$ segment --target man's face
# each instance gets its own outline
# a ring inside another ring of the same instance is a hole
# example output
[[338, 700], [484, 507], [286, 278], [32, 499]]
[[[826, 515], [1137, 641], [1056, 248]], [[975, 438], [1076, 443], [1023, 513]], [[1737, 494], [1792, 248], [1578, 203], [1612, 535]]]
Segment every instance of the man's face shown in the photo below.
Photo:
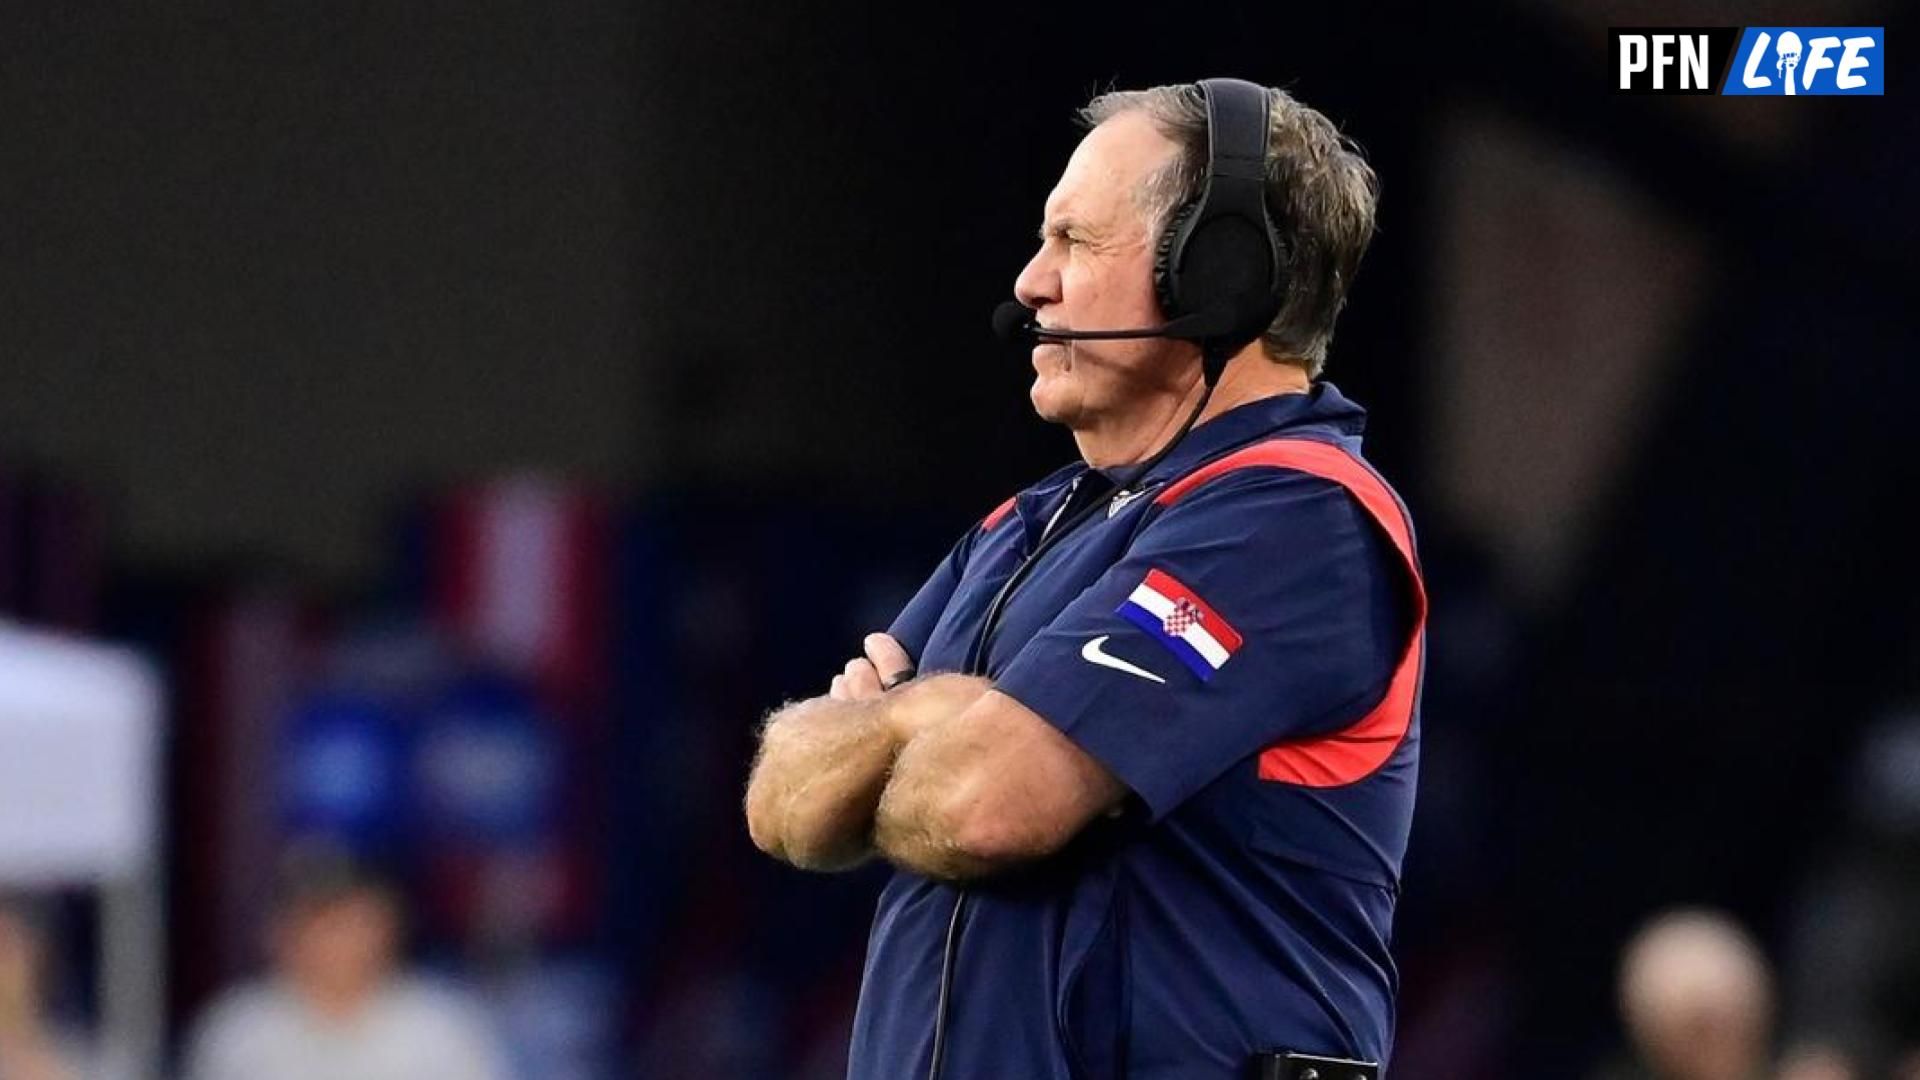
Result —
[[[1146, 327], [1164, 321], [1153, 287], [1153, 238], [1137, 198], [1144, 181], [1177, 154], [1177, 144], [1159, 133], [1144, 113], [1130, 112], [1114, 116], [1087, 134], [1073, 154], [1045, 206], [1040, 248], [1016, 280], [1015, 295], [1036, 313], [1036, 320], [1043, 328], [1095, 330]], [[1179, 373], [1192, 370], [1193, 345], [1158, 339], [1040, 344], [1031, 354], [1037, 375], [1030, 394], [1038, 415], [1078, 431], [1094, 429], [1131, 405], [1157, 393], [1177, 388]]]
[[299, 903], [281, 916], [276, 930], [277, 957], [282, 973], [309, 994], [330, 1001], [359, 999], [372, 992], [389, 973], [398, 951], [398, 918], [390, 900], [374, 890], [361, 890], [328, 900]]

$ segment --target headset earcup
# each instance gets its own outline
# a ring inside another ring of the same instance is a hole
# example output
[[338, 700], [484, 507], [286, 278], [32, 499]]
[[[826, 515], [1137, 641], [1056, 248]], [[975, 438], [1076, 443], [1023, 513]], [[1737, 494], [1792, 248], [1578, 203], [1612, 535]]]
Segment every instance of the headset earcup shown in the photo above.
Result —
[[1229, 337], [1243, 343], [1258, 336], [1278, 312], [1280, 298], [1276, 286], [1276, 253], [1272, 233], [1265, 223], [1240, 214], [1205, 215], [1188, 226], [1178, 283], [1181, 298], [1190, 311], [1224, 307], [1232, 311], [1234, 327]]
[[1185, 246], [1185, 239], [1204, 200], [1193, 199], [1176, 208], [1170, 216], [1156, 244], [1154, 275], [1156, 294], [1165, 318], [1170, 320], [1188, 313], [1181, 300], [1179, 285], [1179, 262]]

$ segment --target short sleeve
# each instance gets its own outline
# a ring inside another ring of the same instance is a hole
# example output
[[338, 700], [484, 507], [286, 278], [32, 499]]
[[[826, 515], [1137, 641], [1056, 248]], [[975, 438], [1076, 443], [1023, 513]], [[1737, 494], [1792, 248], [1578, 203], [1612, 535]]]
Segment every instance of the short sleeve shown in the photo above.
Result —
[[900, 643], [917, 666], [936, 626], [952, 597], [964, 573], [972, 548], [982, 529], [977, 525], [966, 533], [941, 562], [892, 622], [886, 632]]
[[1250, 468], [1205, 483], [1146, 524], [1125, 555], [1016, 654], [995, 686], [1040, 715], [1130, 786], [1157, 820], [1233, 766], [1278, 741], [1337, 731], [1362, 717], [1383, 697], [1411, 629], [1412, 607], [1401, 557], [1364, 508], [1334, 481], [1289, 469]]

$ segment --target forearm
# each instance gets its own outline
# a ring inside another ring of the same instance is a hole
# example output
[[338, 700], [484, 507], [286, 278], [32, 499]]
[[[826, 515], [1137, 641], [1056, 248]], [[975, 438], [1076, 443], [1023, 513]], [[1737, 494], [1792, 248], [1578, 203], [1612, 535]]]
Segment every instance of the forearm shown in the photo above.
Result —
[[1024, 800], [1005, 799], [1000, 790], [1013, 765], [1005, 755], [1019, 752], [1019, 747], [1007, 745], [998, 732], [954, 725], [930, 730], [901, 751], [875, 814], [874, 844], [889, 861], [925, 876], [948, 880], [967, 880], [996, 874], [1030, 857], [1031, 840], [1005, 811]]
[[934, 784], [915, 781], [922, 771], [917, 770], [903, 781], [888, 784], [876, 811], [873, 833], [873, 846], [892, 864], [934, 879], [960, 881], [989, 876], [1005, 868], [1011, 861], [986, 857], [971, 847], [961, 835], [962, 826], [952, 797]]
[[955, 685], [955, 690], [975, 697], [974, 705], [950, 721], [925, 728], [899, 753], [876, 811], [874, 845], [889, 861], [926, 876], [950, 880], [966, 880], [998, 874], [1057, 852], [1097, 816], [1121, 807], [1128, 791], [1112, 773], [1041, 718], [1007, 695], [987, 694], [984, 680]]
[[823, 697], [792, 704], [775, 713], [765, 725], [746, 800], [749, 830], [758, 848], [803, 870], [837, 870], [858, 864], [870, 855], [874, 814], [900, 742], [885, 720], [883, 700], [839, 701]]

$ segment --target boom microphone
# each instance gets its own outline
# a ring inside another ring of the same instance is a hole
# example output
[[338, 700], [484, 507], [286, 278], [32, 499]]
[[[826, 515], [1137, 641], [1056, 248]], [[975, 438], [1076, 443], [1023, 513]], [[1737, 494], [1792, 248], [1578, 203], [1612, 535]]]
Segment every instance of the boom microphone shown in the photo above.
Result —
[[1224, 304], [1175, 319], [1154, 327], [1100, 330], [1071, 330], [1042, 327], [1032, 319], [1034, 312], [1016, 299], [1000, 303], [993, 312], [992, 323], [995, 336], [1005, 344], [1029, 344], [1081, 340], [1107, 340], [1167, 338], [1201, 342], [1230, 332], [1234, 321], [1231, 309]]

